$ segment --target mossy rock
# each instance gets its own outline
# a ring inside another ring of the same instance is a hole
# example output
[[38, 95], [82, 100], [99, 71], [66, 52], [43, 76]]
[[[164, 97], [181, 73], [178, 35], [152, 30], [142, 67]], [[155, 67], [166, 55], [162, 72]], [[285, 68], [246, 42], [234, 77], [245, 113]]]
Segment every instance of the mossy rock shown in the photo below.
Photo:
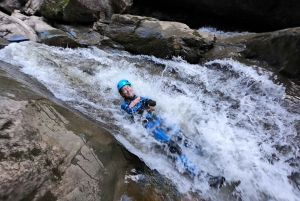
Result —
[[44, 1], [39, 11], [43, 17], [50, 19], [69, 22], [86, 23], [91, 23], [95, 21], [95, 17], [96, 11], [94, 11], [88, 8], [87, 7], [76, 0], [47, 0], [45, 1]]

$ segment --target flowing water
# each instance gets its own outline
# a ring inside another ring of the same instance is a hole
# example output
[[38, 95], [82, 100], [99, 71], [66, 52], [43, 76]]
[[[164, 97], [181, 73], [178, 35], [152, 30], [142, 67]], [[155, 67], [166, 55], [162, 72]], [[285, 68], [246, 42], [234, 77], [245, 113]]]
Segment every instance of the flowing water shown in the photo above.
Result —
[[[21, 71], [36, 78], [58, 98], [102, 124], [129, 150], [140, 157], [151, 169], [155, 169], [161, 174], [171, 179], [177, 187], [179, 191], [187, 196], [191, 192], [198, 194], [205, 199], [218, 200], [268, 201], [279, 200], [300, 201], [300, 192], [290, 175], [298, 171], [299, 142], [296, 129], [299, 125], [300, 116], [298, 112], [292, 112], [286, 101], [285, 87], [281, 84], [275, 84], [273, 74], [256, 67], [246, 66], [234, 60], [217, 60], [208, 62], [201, 66], [189, 64], [179, 58], [171, 60], [164, 60], [149, 56], [135, 55], [118, 51], [106, 51], [93, 47], [82, 49], [67, 49], [48, 46], [31, 42], [24, 42], [11, 44], [0, 51], [0, 59], [20, 67]], [[178, 125], [188, 138], [202, 147], [203, 154], [199, 155], [189, 148], [183, 150], [189, 159], [202, 170], [213, 175], [223, 175], [226, 179], [226, 185], [219, 190], [210, 188], [207, 183], [197, 178], [191, 178], [184, 173], [184, 168], [179, 164], [174, 164], [163, 152], [157, 151], [157, 141], [143, 127], [140, 123], [133, 123], [129, 121], [121, 110], [120, 105], [123, 101], [118, 92], [116, 85], [119, 80], [125, 78], [130, 81], [136, 94], [156, 100], [156, 112], [167, 122]]]

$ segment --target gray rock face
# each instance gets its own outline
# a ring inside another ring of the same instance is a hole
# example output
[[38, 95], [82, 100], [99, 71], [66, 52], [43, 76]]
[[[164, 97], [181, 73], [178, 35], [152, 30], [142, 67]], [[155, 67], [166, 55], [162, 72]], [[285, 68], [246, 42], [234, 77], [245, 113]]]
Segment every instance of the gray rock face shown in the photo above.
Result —
[[[99, 183], [103, 182], [108, 182], [114, 185], [114, 180], [121, 182], [124, 180], [125, 171], [122, 167], [126, 161], [122, 160], [122, 153], [113, 138], [108, 132], [78, 116], [76, 117], [66, 109], [61, 107], [31, 91], [24, 86], [8, 77], [0, 70], [0, 152], [0, 200], [14, 201], [23, 199], [29, 196], [31, 200], [42, 200], [51, 198], [59, 200], [101, 200], [101, 196], [107, 195], [112, 201], [114, 196], [121, 196], [118, 189], [109, 195], [101, 191], [106, 188]], [[113, 150], [114, 154], [110, 159], [118, 161], [120, 165], [118, 169], [111, 167], [109, 162], [104, 164], [99, 158], [103, 157], [107, 158], [108, 152], [96, 155], [95, 151], [86, 139], [95, 131], [101, 140], [101, 149], [108, 150]], [[84, 137], [81, 137], [80, 133], [85, 133]], [[79, 126], [85, 124], [86, 128]], [[0, 63], [1, 67], [6, 64]], [[69, 119], [64, 118], [65, 114]]]
[[300, 83], [300, 65], [299, 67], [300, 59], [300, 28], [292, 28], [274, 32], [259, 34], [246, 42], [247, 49], [242, 53], [248, 59], [254, 59], [259, 61], [263, 61], [268, 63], [268, 65], [276, 69], [280, 73], [290, 78], [299, 83]]
[[[265, 67], [274, 69], [274, 71], [292, 80], [298, 84], [300, 83], [300, 70], [299, 65], [300, 59], [299, 55], [300, 49], [300, 28], [292, 28], [278, 31], [262, 33], [249, 33], [230, 35], [224, 35], [216, 34], [215, 39], [214, 46], [205, 57], [208, 60], [227, 58], [234, 58], [244, 63], [253, 64], [259, 63]], [[211, 34], [200, 31], [198, 32], [203, 36], [205, 40], [212, 40]]]
[[102, 20], [109, 19], [115, 13], [122, 13], [127, 10], [132, 4], [132, 0], [103, 0], [99, 1], [95, 0], [69, 0], [65, 1], [53, 0], [44, 0], [40, 7], [39, 12], [43, 16], [47, 18], [57, 20], [69, 22], [84, 23], [91, 23], [96, 21], [101, 18]]
[[198, 63], [204, 56], [207, 51], [211, 48], [211, 44], [205, 42], [201, 36], [197, 31], [191, 29], [186, 25], [181, 23], [160, 21], [154, 18], [150, 18], [128, 15], [116, 15], [118, 14], [112, 16], [112, 21], [104, 31], [104, 35], [121, 44], [124, 48], [126, 50], [133, 53], [140, 54], [153, 55], [160, 58], [172, 58], [172, 56], [179, 56], [191, 63]]
[[80, 44], [84, 46], [98, 45], [100, 42], [102, 38], [101, 33], [98, 32], [93, 30], [94, 29], [90, 26], [71, 25], [59, 25], [55, 27], [58, 28], [63, 31], [67, 33], [71, 36]]
[[35, 16], [30, 16], [30, 17], [23, 15], [20, 12], [16, 11], [10, 16], [0, 12], [0, 17], [2, 17], [0, 29], [0, 33], [2, 33], [2, 37], [13, 42], [16, 42], [16, 40], [23, 41], [26, 39], [33, 41], [38, 41], [48, 45], [54, 46], [58, 46], [67, 47], [73, 48], [82, 46], [74, 37], [69, 35], [61, 30], [54, 28], [43, 21], [43, 18]]
[[[22, 37], [20, 36], [27, 38], [32, 41], [37, 41], [37, 36], [34, 30], [29, 26], [21, 19], [14, 15], [10, 16], [0, 11], [0, 19], [1, 17], [0, 26], [0, 31], [1, 37], [5, 38], [6, 39], [13, 37]], [[19, 15], [19, 13], [15, 13], [18, 15]]]
[[29, 15], [33, 15], [36, 14], [37, 10], [38, 12], [40, 8], [44, 1], [45, 0], [28, 0], [24, 8], [23, 8], [25, 13]]
[[9, 41], [5, 40], [7, 39], [1, 38], [0, 39], [0, 49], [1, 49], [10, 44]]
[[[59, 114], [54, 108], [44, 101], [14, 101], [4, 97], [0, 97], [1, 103], [0, 120], [1, 118], [1, 133], [0, 138], [1, 142], [1, 163], [0, 161], [1, 187], [0, 194], [8, 200], [20, 200], [28, 195], [47, 181], [50, 183], [57, 181], [66, 182], [73, 185], [79, 181], [84, 188], [91, 189], [82, 194], [86, 196], [91, 193], [97, 196], [98, 189], [97, 182], [95, 177], [100, 169], [103, 169], [103, 165], [101, 166], [97, 163], [84, 144], [82, 140], [71, 131], [67, 130], [65, 127], [69, 122]], [[74, 157], [79, 161], [77, 166], [70, 164]], [[66, 195], [66, 189], [62, 189], [65, 196], [72, 196], [73, 189]], [[94, 163], [88, 163], [83, 161], [88, 160], [94, 161]], [[71, 178], [67, 175], [73, 175]], [[63, 187], [58, 187], [58, 190]]]
[[28, 0], [4, 0], [0, 1], [0, 8], [1, 8], [7, 12], [12, 13], [15, 9], [19, 10], [25, 5]]
[[[83, 115], [69, 108], [61, 102], [54, 98], [52, 94], [30, 77], [23, 74], [16, 67], [0, 61], [0, 193], [0, 200], [6, 201], [29, 200], [35, 201], [44, 200], [61, 200], [65, 201], [84, 200], [91, 201], [108, 200], [117, 201], [125, 199], [139, 200], [143, 198], [150, 200], [171, 199], [175, 201], [184, 200], [175, 189], [171, 181], [164, 178], [156, 172], [151, 172], [139, 158], [127, 151], [114, 139], [113, 135], [99, 125], [90, 121]], [[136, 174], [140, 174], [142, 180], [130, 179], [136, 177]]]

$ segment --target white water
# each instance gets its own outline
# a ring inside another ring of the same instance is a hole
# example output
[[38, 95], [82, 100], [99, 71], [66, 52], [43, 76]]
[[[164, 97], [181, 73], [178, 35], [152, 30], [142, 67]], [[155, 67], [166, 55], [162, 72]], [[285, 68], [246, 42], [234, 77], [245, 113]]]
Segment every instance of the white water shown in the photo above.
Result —
[[[299, 156], [299, 151], [297, 147], [295, 124], [300, 118], [299, 114], [291, 114], [282, 106], [285, 90], [283, 86], [275, 84], [270, 80], [270, 73], [256, 70], [232, 60], [218, 60], [207, 63], [202, 66], [189, 64], [176, 57], [171, 61], [145, 56], [135, 56], [122, 52], [105, 52], [96, 48], [76, 49], [67, 49], [51, 47], [31, 42], [9, 44], [5, 49], [0, 50], [0, 59], [20, 67], [21, 71], [36, 78], [44, 85], [58, 98], [100, 122], [105, 123], [115, 136], [126, 148], [140, 157], [151, 169], [156, 169], [162, 174], [171, 179], [182, 193], [193, 191], [198, 193], [202, 197], [214, 200], [234, 200], [239, 198], [245, 201], [261, 200], [298, 201], [300, 196], [299, 191], [287, 177], [298, 170], [290, 165], [287, 160]], [[196, 179], [192, 180], [182, 174], [182, 167], [174, 165], [164, 154], [157, 153], [154, 148], [156, 141], [139, 123], [131, 124], [124, 118], [124, 114], [119, 108], [123, 100], [118, 93], [116, 85], [119, 80], [124, 78], [128, 79], [132, 84], [136, 94], [149, 97], [157, 102], [156, 111], [168, 121], [179, 125], [186, 135], [203, 148], [205, 155], [201, 156], [195, 154], [190, 150], [184, 150], [189, 159], [201, 169], [213, 175], [223, 175], [229, 183], [219, 191], [209, 188], [207, 183]], [[235, 189], [231, 189], [230, 182], [242, 181]], [[289, 151], [283, 152], [275, 147], [290, 147]]]
[[202, 27], [197, 30], [209, 32], [215, 34], [231, 35], [240, 34], [244, 34], [249, 32], [232, 32], [219, 30], [216, 28], [208, 26], [204, 26], [206, 27]]

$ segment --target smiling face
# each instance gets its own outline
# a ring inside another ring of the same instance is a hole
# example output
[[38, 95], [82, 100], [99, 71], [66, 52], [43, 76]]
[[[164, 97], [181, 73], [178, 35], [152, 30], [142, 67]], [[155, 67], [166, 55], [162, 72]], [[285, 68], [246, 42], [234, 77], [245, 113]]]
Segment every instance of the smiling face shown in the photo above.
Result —
[[133, 97], [134, 93], [133, 95], [133, 90], [131, 86], [127, 85], [123, 86], [120, 90], [120, 93], [122, 97], [126, 98], [130, 98]]

